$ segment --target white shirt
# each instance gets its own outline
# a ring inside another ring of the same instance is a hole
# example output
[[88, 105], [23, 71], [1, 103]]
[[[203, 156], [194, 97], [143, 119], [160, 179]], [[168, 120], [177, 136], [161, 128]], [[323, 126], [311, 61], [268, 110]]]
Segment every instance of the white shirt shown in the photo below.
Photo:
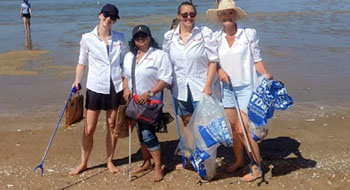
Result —
[[195, 25], [190, 35], [186, 44], [184, 44], [180, 37], [179, 30], [180, 26], [165, 33], [163, 44], [163, 50], [169, 54], [174, 70], [174, 81], [172, 86], [174, 97], [179, 100], [186, 101], [188, 92], [187, 84], [191, 91], [194, 101], [199, 101], [207, 79], [207, 71], [209, 66], [209, 62], [219, 62], [219, 59], [217, 49], [217, 42], [214, 33], [207, 27], [199, 27]]
[[[161, 50], [150, 47], [147, 52], [136, 65], [135, 69], [136, 91], [137, 94], [140, 95], [150, 90], [157, 84], [159, 80], [161, 80], [168, 84], [171, 84], [173, 78], [172, 75], [172, 67], [168, 57], [167, 53]], [[128, 52], [124, 59], [123, 69], [123, 73], [124, 77], [128, 78], [129, 84], [130, 90], [132, 86], [132, 75], [131, 77], [132, 69], [132, 62], [134, 57], [134, 53]], [[155, 100], [161, 100], [161, 92], [158, 92], [151, 97], [151, 99]]]
[[21, 4], [22, 10], [22, 14], [29, 14], [30, 13], [29, 10], [31, 7], [30, 3], [25, 4], [27, 3], [23, 3]]
[[256, 71], [254, 63], [262, 61], [262, 58], [260, 53], [260, 49], [258, 45], [259, 40], [256, 34], [256, 30], [248, 28], [244, 29], [238, 27], [237, 31], [235, 35], [235, 41], [230, 48], [226, 39], [226, 33], [223, 32], [223, 30], [217, 31], [215, 33], [219, 45], [219, 49], [220, 65], [222, 68], [230, 77], [231, 82], [233, 86], [241, 86], [251, 84], [253, 85], [256, 80]]
[[127, 48], [125, 41], [124, 35], [122, 33], [113, 31], [111, 37], [108, 41], [109, 51], [109, 56], [108, 54], [106, 45], [102, 38], [99, 37], [97, 31], [97, 27], [91, 32], [83, 34], [80, 44], [80, 50], [79, 63], [89, 67], [88, 72], [87, 83], [86, 87], [91, 90], [98, 93], [106, 94], [110, 94], [110, 80], [112, 79], [115, 89], [116, 93], [120, 92], [123, 88], [122, 81], [122, 68], [121, 66], [123, 62], [124, 56], [126, 54]]

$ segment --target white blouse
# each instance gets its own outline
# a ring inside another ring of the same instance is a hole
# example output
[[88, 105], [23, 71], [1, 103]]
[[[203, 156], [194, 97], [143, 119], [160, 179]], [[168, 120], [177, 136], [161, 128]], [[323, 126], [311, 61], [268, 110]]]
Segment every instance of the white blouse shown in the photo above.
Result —
[[220, 65], [225, 72], [230, 76], [231, 82], [233, 86], [241, 86], [250, 84], [254, 84], [256, 77], [256, 71], [254, 63], [262, 61], [262, 58], [260, 53], [260, 49], [258, 45], [259, 40], [254, 29], [246, 28], [247, 29], [238, 28], [235, 36], [235, 40], [232, 46], [230, 48], [226, 39], [226, 33], [222, 32], [224, 30], [216, 31], [215, 34], [219, 44], [219, 49]]
[[97, 26], [92, 32], [83, 34], [80, 44], [80, 48], [79, 63], [85, 66], [88, 66], [87, 88], [95, 92], [105, 94], [110, 94], [110, 80], [112, 79], [115, 89], [116, 93], [120, 92], [123, 88], [122, 81], [122, 68], [121, 66], [125, 55], [127, 51], [127, 47], [125, 43], [125, 39], [123, 34], [119, 32], [112, 31], [111, 38], [108, 40], [109, 52], [107, 52], [107, 47], [103, 39], [98, 36], [97, 31]]
[[207, 79], [207, 71], [209, 66], [209, 62], [219, 62], [219, 58], [217, 50], [217, 42], [214, 33], [207, 27], [200, 27], [195, 25], [190, 35], [186, 44], [184, 44], [180, 37], [179, 30], [180, 26], [165, 33], [163, 44], [163, 50], [169, 54], [174, 70], [174, 80], [172, 86], [174, 98], [184, 101], [187, 101], [187, 84], [191, 91], [194, 101], [198, 101], [206, 83]]
[[[161, 80], [170, 85], [173, 79], [172, 74], [172, 67], [167, 54], [164, 51], [150, 47], [147, 52], [136, 65], [135, 69], [136, 91], [137, 94], [140, 95], [150, 90], [157, 84], [159, 80]], [[132, 70], [132, 62], [134, 57], [134, 53], [128, 52], [124, 58], [123, 71], [123, 76], [127, 78], [129, 83], [130, 90], [131, 90], [132, 84], [131, 76]], [[159, 92], [154, 95], [151, 99], [161, 100], [161, 93]]]

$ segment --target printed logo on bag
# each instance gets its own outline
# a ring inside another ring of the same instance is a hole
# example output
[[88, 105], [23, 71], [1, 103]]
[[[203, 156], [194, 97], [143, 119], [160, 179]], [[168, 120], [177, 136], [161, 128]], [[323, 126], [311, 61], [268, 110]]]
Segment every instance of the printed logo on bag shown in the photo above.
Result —
[[152, 119], [150, 119], [139, 114], [137, 114], [137, 118], [148, 122], [152, 122]]

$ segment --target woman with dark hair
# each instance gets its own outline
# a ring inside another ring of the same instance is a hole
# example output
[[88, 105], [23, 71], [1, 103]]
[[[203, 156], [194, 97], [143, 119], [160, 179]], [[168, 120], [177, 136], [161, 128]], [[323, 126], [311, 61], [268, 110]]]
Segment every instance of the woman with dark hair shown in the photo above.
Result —
[[30, 19], [32, 14], [32, 10], [31, 5], [32, 4], [28, 3], [28, 0], [23, 0], [23, 3], [21, 4], [20, 11], [20, 17], [23, 18], [24, 25], [24, 29], [25, 28], [27, 32], [31, 30], [30, 25]]
[[[130, 98], [134, 98], [138, 104], [147, 104], [152, 102], [150, 101], [161, 101], [161, 92], [167, 85], [171, 84], [172, 78], [172, 68], [167, 54], [161, 50], [156, 42], [152, 37], [150, 29], [144, 25], [139, 25], [134, 28], [132, 32], [132, 40], [129, 42], [130, 50], [125, 56], [123, 68], [124, 72], [124, 93], [123, 97], [127, 102]], [[163, 174], [161, 162], [161, 153], [160, 144], [156, 135], [155, 126], [138, 123], [137, 126], [137, 130], [144, 162], [141, 166], [132, 171], [138, 173], [144, 171], [151, 170], [152, 168], [151, 158], [153, 158], [155, 165], [155, 170], [153, 178], [154, 183], [163, 180]], [[132, 85], [132, 69], [133, 61], [135, 61], [135, 82], [136, 88], [135, 95], [132, 97], [131, 89]]]
[[[180, 115], [184, 125], [184, 130], [186, 130], [189, 121], [194, 111], [202, 93], [210, 95], [212, 94], [212, 84], [216, 71], [217, 62], [219, 62], [216, 39], [212, 30], [204, 26], [199, 26], [195, 23], [195, 19], [197, 12], [195, 6], [191, 3], [186, 1], [180, 4], [178, 8], [177, 16], [180, 22], [176, 28], [166, 32], [164, 36], [163, 49], [168, 53], [174, 69], [174, 81], [172, 85], [172, 89], [175, 100], [175, 104], [178, 114]], [[175, 169], [183, 169], [183, 164], [178, 164]]]
[[107, 3], [102, 9], [98, 15], [99, 23], [93, 31], [83, 34], [80, 43], [80, 49], [79, 62], [76, 67], [76, 75], [73, 85], [78, 89], [86, 67], [88, 67], [86, 101], [85, 105], [86, 111], [85, 123], [83, 131], [81, 154], [81, 162], [79, 166], [68, 174], [72, 175], [76, 175], [86, 170], [89, 157], [92, 151], [93, 145], [93, 138], [97, 125], [99, 116], [102, 110], [106, 110], [106, 117], [107, 131], [106, 140], [107, 162], [107, 167], [111, 173], [115, 173], [119, 171], [113, 163], [113, 158], [116, 146], [117, 140], [114, 134], [114, 130], [116, 121], [117, 109], [122, 102], [123, 89], [122, 72], [122, 64], [127, 47], [124, 41], [125, 39], [123, 33], [112, 31], [112, 25], [116, 23], [119, 18], [119, 11], [116, 6]]

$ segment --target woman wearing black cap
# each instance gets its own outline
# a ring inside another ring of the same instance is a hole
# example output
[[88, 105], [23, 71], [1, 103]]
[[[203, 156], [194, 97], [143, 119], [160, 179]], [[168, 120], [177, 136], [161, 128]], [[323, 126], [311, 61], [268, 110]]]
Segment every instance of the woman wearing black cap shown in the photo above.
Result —
[[121, 66], [126, 52], [126, 47], [124, 35], [120, 32], [116, 32], [111, 30], [112, 25], [119, 19], [119, 11], [114, 5], [106, 4], [98, 15], [99, 23], [93, 31], [82, 35], [80, 46], [80, 51], [79, 62], [76, 67], [76, 76], [73, 85], [78, 89], [78, 85], [81, 81], [86, 66], [88, 66], [86, 101], [85, 105], [86, 113], [85, 123], [82, 140], [82, 157], [81, 164], [75, 169], [68, 174], [73, 175], [79, 174], [87, 168], [88, 161], [93, 145], [93, 137], [97, 124], [99, 115], [102, 109], [106, 111], [106, 122], [108, 127], [106, 139], [107, 161], [107, 167], [111, 173], [115, 173], [119, 171], [112, 163], [117, 140], [114, 135], [114, 131], [117, 109], [121, 102], [123, 93], [122, 74], [122, 70]]
[[[144, 25], [139, 25], [134, 28], [132, 32], [133, 37], [129, 44], [130, 48], [130, 52], [126, 54], [123, 67], [124, 75], [124, 99], [128, 101], [131, 97], [131, 92], [130, 88], [132, 85], [131, 79], [132, 67], [135, 55], [136, 57], [135, 76], [136, 94], [134, 97], [138, 104], [152, 103], [152, 101], [161, 101], [161, 92], [165, 86], [171, 84], [172, 80], [172, 68], [167, 54], [160, 49], [158, 45], [152, 37], [150, 29]], [[136, 173], [153, 169], [150, 158], [153, 158], [155, 165], [155, 170], [153, 178], [154, 183], [163, 180], [163, 173], [161, 165], [161, 154], [160, 145], [156, 135], [154, 126], [138, 123], [137, 130], [143, 156], [144, 162], [141, 167], [137, 168], [132, 172]]]

